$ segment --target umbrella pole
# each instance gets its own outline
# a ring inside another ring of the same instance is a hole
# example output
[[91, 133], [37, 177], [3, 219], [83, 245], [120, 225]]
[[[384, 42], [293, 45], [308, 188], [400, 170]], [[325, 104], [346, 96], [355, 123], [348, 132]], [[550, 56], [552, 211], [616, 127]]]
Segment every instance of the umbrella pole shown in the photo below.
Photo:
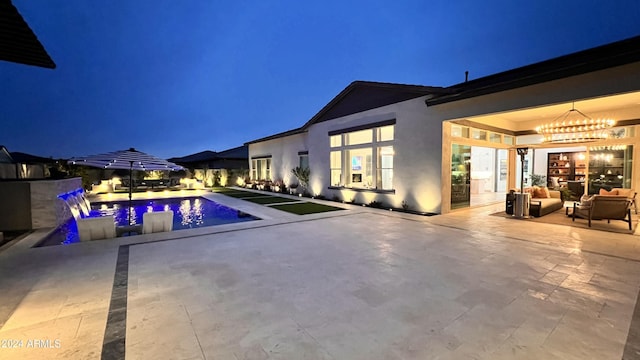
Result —
[[131, 213], [132, 195], [132, 188], [133, 184], [132, 179], [132, 173], [133, 161], [130, 161], [129, 183], [129, 202], [127, 212], [128, 210], [128, 225], [131, 225]]

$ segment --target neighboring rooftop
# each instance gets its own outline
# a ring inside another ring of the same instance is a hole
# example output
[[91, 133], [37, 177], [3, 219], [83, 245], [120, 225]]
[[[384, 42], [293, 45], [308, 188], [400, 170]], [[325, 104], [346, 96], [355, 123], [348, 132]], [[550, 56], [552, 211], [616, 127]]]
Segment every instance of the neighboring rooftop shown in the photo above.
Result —
[[189, 164], [210, 163], [222, 160], [247, 160], [249, 157], [249, 149], [246, 144], [237, 147], [218, 152], [207, 150], [193, 154], [180, 157], [175, 157], [168, 160], [175, 163]]
[[37, 37], [25, 21], [14, 5], [8, 0], [0, 0], [0, 60], [53, 69], [57, 66], [53, 61], [40, 42]]
[[248, 157], [248, 146], [244, 145], [229, 149], [219, 152], [216, 153], [218, 159], [247, 159]]
[[11, 155], [8, 151], [5, 146], [0, 145], [0, 163], [7, 163], [11, 164], [15, 163], [15, 162]]
[[185, 156], [181, 157], [176, 157], [168, 159], [168, 161], [176, 163], [179, 162], [187, 163], [198, 162], [204, 162], [209, 161], [215, 159], [217, 153], [214, 151], [206, 150], [200, 152]]
[[52, 158], [48, 158], [30, 154], [21, 152], [10, 152], [11, 156], [16, 163], [31, 164], [51, 163], [55, 163], [57, 161]]
[[262, 142], [275, 139], [289, 136], [304, 133], [306, 130], [302, 127], [294, 129], [290, 130], [289, 130], [272, 135], [258, 139], [245, 143], [245, 145], [247, 145], [255, 143]]

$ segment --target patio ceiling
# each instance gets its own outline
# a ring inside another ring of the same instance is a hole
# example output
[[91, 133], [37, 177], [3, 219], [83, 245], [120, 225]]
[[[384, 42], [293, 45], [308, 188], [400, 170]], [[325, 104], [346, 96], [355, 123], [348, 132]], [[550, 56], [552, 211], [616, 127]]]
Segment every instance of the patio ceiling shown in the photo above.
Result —
[[15, 7], [13, 5], [10, 0], [0, 0], [0, 60], [53, 69], [56, 65], [46, 51], [34, 33]]
[[[571, 102], [565, 102], [546, 106], [499, 113], [490, 114], [465, 118], [473, 122], [518, 132], [523, 131], [532, 131], [534, 128], [542, 123], [552, 121], [573, 107]], [[605, 117], [612, 118], [619, 122], [623, 121], [636, 120], [640, 121], [640, 92], [635, 92], [577, 101], [575, 103], [575, 108], [581, 111], [592, 118]]]

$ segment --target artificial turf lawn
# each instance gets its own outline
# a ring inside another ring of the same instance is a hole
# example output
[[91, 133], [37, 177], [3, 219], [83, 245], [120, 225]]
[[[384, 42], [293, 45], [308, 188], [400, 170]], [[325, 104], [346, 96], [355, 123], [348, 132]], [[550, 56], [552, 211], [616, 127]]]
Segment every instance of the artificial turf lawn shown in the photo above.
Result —
[[243, 190], [238, 190], [233, 188], [219, 187], [213, 187], [212, 190], [214, 192], [236, 192], [241, 191]]
[[293, 199], [281, 197], [273, 196], [267, 196], [263, 197], [254, 197], [242, 199], [244, 200], [252, 202], [258, 204], [270, 204], [288, 202], [298, 201], [297, 199]]
[[342, 208], [326, 205], [314, 203], [306, 202], [291, 204], [286, 204], [270, 206], [272, 208], [300, 215], [310, 214], [317, 213], [340, 210], [344, 210]]
[[[213, 192], [228, 196], [237, 198], [252, 197], [257, 197], [266, 196], [263, 194], [246, 191], [231, 189], [220, 188], [216, 188]], [[220, 189], [225, 189], [223, 190]]]

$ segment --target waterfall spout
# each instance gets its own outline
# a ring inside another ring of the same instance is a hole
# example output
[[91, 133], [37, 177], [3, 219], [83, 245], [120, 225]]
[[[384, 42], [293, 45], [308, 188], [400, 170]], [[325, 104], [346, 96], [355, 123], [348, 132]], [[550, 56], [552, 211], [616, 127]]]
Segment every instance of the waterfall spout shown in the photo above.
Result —
[[84, 190], [80, 188], [73, 191], [64, 193], [57, 196], [67, 205], [71, 212], [75, 220], [77, 220], [81, 218], [88, 217], [90, 213], [90, 202], [85, 196]]

